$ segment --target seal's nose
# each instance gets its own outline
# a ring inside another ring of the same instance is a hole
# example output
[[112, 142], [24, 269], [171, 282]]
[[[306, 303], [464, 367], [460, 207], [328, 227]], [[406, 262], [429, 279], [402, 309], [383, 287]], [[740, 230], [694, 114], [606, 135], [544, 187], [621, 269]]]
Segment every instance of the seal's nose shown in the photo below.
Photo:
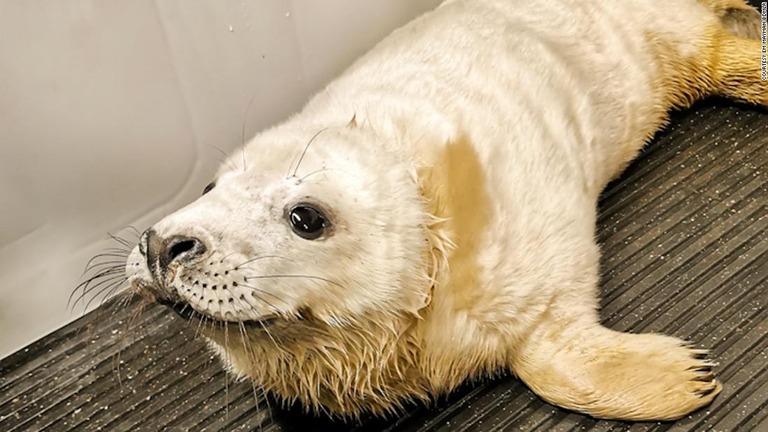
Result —
[[205, 245], [200, 239], [193, 237], [176, 235], [165, 239], [159, 236], [151, 227], [142, 234], [139, 244], [139, 250], [146, 258], [149, 268], [153, 270], [158, 267], [161, 272], [165, 272], [170, 264], [174, 262], [182, 263], [191, 261], [203, 255], [207, 249]]

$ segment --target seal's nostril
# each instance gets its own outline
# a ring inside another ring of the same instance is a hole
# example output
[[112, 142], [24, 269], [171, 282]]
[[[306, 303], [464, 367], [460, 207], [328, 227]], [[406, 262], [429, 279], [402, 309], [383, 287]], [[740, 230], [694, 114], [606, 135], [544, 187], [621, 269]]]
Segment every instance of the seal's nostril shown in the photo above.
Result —
[[191, 261], [203, 255], [207, 249], [204, 243], [199, 239], [195, 237], [179, 236], [172, 236], [166, 239], [161, 237], [153, 230], [149, 229], [142, 236], [140, 240], [140, 252], [146, 256], [147, 263], [150, 269], [153, 273], [157, 270], [163, 273], [167, 271], [170, 264], [174, 262], [186, 262]]
[[194, 237], [174, 236], [164, 242], [163, 252], [160, 255], [161, 265], [165, 267], [173, 261], [183, 262], [192, 260], [202, 255], [207, 250], [202, 241]]
[[195, 249], [195, 241], [191, 239], [187, 240], [182, 240], [174, 244], [169, 248], [168, 252], [171, 259], [172, 260], [176, 259], [182, 254], [191, 250]]

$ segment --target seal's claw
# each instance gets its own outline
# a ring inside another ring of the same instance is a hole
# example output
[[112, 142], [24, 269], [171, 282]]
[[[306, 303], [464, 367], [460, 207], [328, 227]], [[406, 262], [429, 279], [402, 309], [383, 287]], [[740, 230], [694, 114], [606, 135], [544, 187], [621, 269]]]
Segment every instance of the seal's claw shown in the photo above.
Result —
[[716, 381], [712, 381], [715, 385], [712, 386], [706, 389], [700, 390], [695, 392], [698, 397], [702, 398], [708, 396], [716, 391], [720, 390], [718, 383]]
[[709, 375], [701, 376], [700, 376], [693, 378], [693, 381], [706, 382], [706, 383], [713, 382], [715, 378], [714, 374], [707, 374]]
[[711, 365], [706, 365], [704, 366], [692, 366], [686, 369], [687, 370], [691, 371], [707, 373], [712, 372], [713, 369]]
[[692, 358], [699, 360], [704, 360], [708, 358], [709, 354], [708, 350], [694, 349], [691, 350], [692, 354]]

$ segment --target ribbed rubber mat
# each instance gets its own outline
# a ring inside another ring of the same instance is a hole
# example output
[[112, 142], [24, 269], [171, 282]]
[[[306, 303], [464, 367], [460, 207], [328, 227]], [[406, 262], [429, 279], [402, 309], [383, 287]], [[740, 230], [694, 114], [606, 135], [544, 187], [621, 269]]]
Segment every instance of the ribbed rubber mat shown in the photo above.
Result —
[[401, 418], [347, 425], [303, 415], [299, 409], [276, 409], [276, 401], [266, 402], [249, 383], [232, 383], [191, 327], [162, 307], [151, 307], [130, 325], [131, 306], [111, 314], [103, 307], [0, 361], [0, 430], [6, 432], [26, 430], [252, 430], [275, 431], [351, 430], [363, 431], [510, 430], [564, 431], [667, 430], [768, 431], [768, 315], [766, 311], [768, 275], [768, 114], [742, 107], [710, 102], [674, 116], [674, 121], [624, 174], [606, 190], [602, 199], [598, 234], [603, 249], [602, 314], [605, 324], [615, 329], [636, 332], [663, 332], [686, 338], [713, 350], [724, 389], [711, 406], [677, 422], [635, 424], [601, 421], [555, 408], [541, 401], [511, 375], [467, 385], [433, 407], [414, 407]]

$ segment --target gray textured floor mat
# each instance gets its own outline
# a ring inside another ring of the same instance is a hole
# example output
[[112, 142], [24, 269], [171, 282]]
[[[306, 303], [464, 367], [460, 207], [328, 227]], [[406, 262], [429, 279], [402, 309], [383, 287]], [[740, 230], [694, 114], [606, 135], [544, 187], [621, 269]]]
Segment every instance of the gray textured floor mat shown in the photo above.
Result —
[[768, 116], [765, 112], [711, 101], [674, 116], [673, 122], [602, 196], [598, 235], [603, 248], [602, 317], [607, 326], [624, 331], [670, 333], [713, 349], [724, 388], [712, 406], [677, 422], [633, 424], [599, 421], [552, 407], [537, 398], [511, 375], [469, 384], [430, 408], [415, 406], [399, 419], [367, 421], [361, 425], [345, 425], [302, 415], [299, 409], [271, 409], [264, 400], [257, 404], [254, 390], [249, 384], [228, 382], [225, 373], [200, 340], [194, 340], [194, 330], [160, 306], [149, 309], [129, 327], [130, 307], [111, 315], [101, 308], [0, 361], [0, 430], [159, 430], [163, 429], [296, 431], [311, 430], [488, 430], [529, 430], [552, 431], [591, 430], [768, 430], [768, 317], [766, 313], [768, 273]]

